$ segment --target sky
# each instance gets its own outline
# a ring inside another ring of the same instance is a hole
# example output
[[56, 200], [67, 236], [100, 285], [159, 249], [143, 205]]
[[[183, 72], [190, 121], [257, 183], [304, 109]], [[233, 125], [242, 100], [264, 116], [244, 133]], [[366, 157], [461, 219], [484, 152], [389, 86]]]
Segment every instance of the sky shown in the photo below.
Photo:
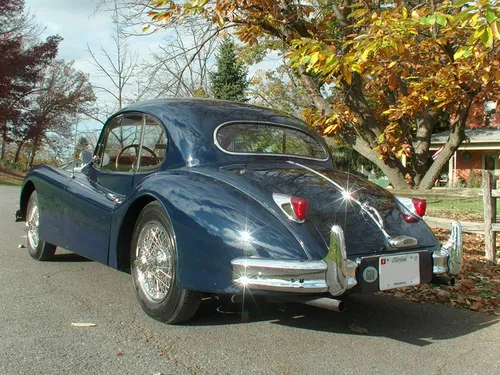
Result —
[[[26, 10], [36, 17], [36, 23], [45, 28], [42, 37], [57, 34], [63, 38], [59, 48], [58, 58], [75, 62], [75, 68], [88, 74], [92, 83], [106, 86], [108, 82], [103, 77], [103, 73], [99, 72], [92, 62], [91, 58], [87, 50], [87, 44], [102, 62], [103, 60], [100, 51], [101, 47], [113, 54], [115, 48], [111, 35], [114, 31], [114, 25], [112, 21], [112, 12], [97, 8], [97, 1], [87, 0], [76, 0], [72, 1], [62, 0], [25, 0]], [[131, 51], [137, 51], [140, 57], [147, 59], [151, 55], [150, 50], [154, 50], [158, 45], [164, 34], [159, 33], [150, 36], [130, 37], [128, 41]], [[97, 93], [99, 100], [105, 100], [102, 93]]]
[[[109, 51], [114, 51], [114, 43], [110, 35], [114, 32], [114, 25], [112, 21], [112, 12], [97, 8], [98, 0], [25, 0], [27, 10], [36, 17], [37, 23], [45, 28], [43, 37], [56, 34], [60, 35], [64, 39], [60, 45], [58, 57], [69, 61], [74, 60], [76, 68], [88, 74], [91, 82], [95, 84], [106, 85], [106, 80], [91, 62], [91, 58], [87, 50], [87, 43], [96, 54], [101, 47]], [[158, 48], [159, 43], [166, 34], [162, 31], [151, 35], [127, 38], [130, 49], [139, 53], [140, 59], [149, 60], [151, 52]], [[273, 56], [256, 66], [250, 67], [249, 72], [249, 79], [256, 70], [276, 67], [276, 56]], [[101, 101], [106, 99], [102, 93], [96, 93]]]
[[[113, 42], [110, 35], [114, 32], [114, 25], [112, 21], [112, 13], [103, 9], [97, 9], [98, 0], [25, 0], [27, 10], [36, 17], [37, 23], [46, 28], [42, 36], [58, 34], [64, 39], [60, 46], [59, 57], [68, 60], [74, 60], [78, 68], [88, 73], [96, 72], [89, 61], [90, 57], [87, 51], [87, 42], [95, 52], [102, 46], [106, 49], [113, 50]], [[131, 48], [138, 51], [143, 55], [149, 55], [149, 48], [155, 49], [164, 34], [159, 33], [150, 36], [132, 37], [128, 39]]]

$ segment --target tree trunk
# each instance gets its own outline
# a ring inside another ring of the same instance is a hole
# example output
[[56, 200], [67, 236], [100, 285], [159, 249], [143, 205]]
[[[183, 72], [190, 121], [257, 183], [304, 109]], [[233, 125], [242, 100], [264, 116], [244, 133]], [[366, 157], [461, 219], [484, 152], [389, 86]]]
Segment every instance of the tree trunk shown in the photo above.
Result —
[[6, 152], [7, 144], [7, 121], [5, 120], [3, 120], [0, 126], [0, 128], [2, 132], [2, 146], [0, 156], [0, 160], [4, 160]]
[[419, 186], [428, 169], [429, 149], [432, 132], [438, 118], [438, 114], [434, 112], [430, 111], [428, 112], [417, 116], [416, 127], [416, 138], [413, 144], [413, 149], [412, 162], [415, 172], [414, 182], [416, 186]]
[[366, 141], [359, 136], [355, 137], [354, 142], [351, 138], [348, 143], [353, 147], [353, 149], [379, 167], [387, 178], [389, 179], [393, 187], [397, 189], [411, 189], [411, 185], [408, 184], [405, 177], [404, 167], [398, 159], [389, 159], [387, 163], [380, 159], [378, 154], [372, 149]]
[[425, 174], [418, 186], [419, 190], [427, 190], [432, 188], [441, 171], [445, 164], [446, 164], [465, 138], [465, 127], [470, 108], [473, 99], [469, 99], [469, 101], [458, 113], [457, 117], [452, 126], [449, 137], [437, 159], [433, 163]]
[[16, 151], [14, 159], [14, 161], [12, 162], [16, 163], [18, 162], [21, 150], [23, 146], [25, 141], [24, 140], [19, 143], [17, 148]]
[[38, 146], [38, 139], [37, 137], [33, 139], [32, 147], [28, 163], [28, 169], [31, 169], [33, 166], [33, 164], [36, 153]]

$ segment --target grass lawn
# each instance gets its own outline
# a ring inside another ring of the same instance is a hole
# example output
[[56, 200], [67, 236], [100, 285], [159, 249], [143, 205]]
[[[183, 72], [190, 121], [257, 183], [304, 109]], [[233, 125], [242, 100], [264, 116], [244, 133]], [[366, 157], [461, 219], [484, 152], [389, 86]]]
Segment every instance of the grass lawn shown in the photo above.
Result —
[[[427, 208], [426, 215], [436, 217], [444, 218], [467, 221], [483, 221], [483, 204], [482, 197], [463, 198], [458, 197], [454, 199], [443, 199], [427, 200]], [[499, 209], [497, 206], [497, 217], [499, 217]]]
[[13, 171], [0, 167], [0, 185], [21, 186], [24, 178], [24, 174], [17, 172]]

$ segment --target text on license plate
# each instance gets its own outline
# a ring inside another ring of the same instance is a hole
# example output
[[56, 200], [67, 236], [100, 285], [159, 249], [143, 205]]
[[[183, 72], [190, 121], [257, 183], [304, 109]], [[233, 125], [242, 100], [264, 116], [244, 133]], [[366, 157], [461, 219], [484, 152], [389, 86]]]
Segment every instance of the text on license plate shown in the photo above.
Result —
[[380, 290], [384, 290], [420, 284], [419, 253], [414, 254], [405, 254], [386, 256], [379, 257], [379, 286]]

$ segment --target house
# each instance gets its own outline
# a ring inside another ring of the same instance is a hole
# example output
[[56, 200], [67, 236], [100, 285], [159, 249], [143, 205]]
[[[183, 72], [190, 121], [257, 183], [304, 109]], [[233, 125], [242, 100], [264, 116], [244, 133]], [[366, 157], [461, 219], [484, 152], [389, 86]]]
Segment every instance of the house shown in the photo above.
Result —
[[[459, 186], [464, 182], [468, 180], [472, 170], [480, 171], [483, 170], [489, 170], [494, 171], [498, 178], [500, 175], [499, 168], [500, 170], [500, 127], [498, 128], [478, 128], [465, 130], [466, 139], [460, 146], [448, 163], [448, 168], [442, 172], [447, 174], [447, 178], [440, 180], [448, 180], [448, 186]], [[450, 132], [445, 132], [432, 134], [430, 150], [436, 152], [441, 146], [445, 144]]]
[[[445, 184], [450, 187], [462, 186], [466, 184], [470, 187], [480, 187], [478, 186], [472, 186], [471, 176], [471, 172], [476, 171], [487, 170], [494, 171], [498, 180], [500, 173], [496, 171], [500, 168], [500, 116], [497, 112], [497, 108], [498, 100], [494, 101], [488, 101], [484, 103], [478, 102], [472, 105], [468, 118], [465, 132], [466, 138], [452, 157], [449, 162], [447, 168], [444, 168], [438, 181], [441, 186]], [[450, 132], [445, 132], [432, 134], [430, 150], [435, 155], [446, 142]], [[480, 184], [480, 177], [475, 179], [474, 185]]]

